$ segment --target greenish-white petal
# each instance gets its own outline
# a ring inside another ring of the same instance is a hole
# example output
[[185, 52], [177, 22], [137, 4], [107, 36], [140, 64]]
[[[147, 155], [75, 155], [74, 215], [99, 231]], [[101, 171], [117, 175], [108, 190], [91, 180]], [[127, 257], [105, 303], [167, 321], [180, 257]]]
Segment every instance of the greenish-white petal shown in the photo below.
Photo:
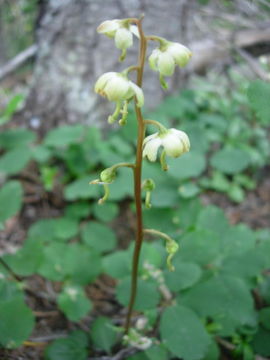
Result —
[[108, 72], [106, 73], [105, 73], [99, 77], [95, 85], [95, 91], [96, 93], [100, 93], [104, 88], [109, 79], [116, 75], [116, 72]]
[[170, 43], [172, 44], [168, 47], [167, 52], [172, 55], [175, 62], [178, 66], [183, 67], [187, 64], [192, 55], [191, 51], [186, 47], [185, 46], [178, 43]]
[[120, 49], [126, 49], [132, 46], [133, 42], [133, 38], [132, 34], [128, 29], [124, 28], [120, 28], [116, 31], [115, 36], [115, 43], [117, 48]]
[[149, 60], [148, 58], [150, 68], [155, 71], [158, 71], [157, 62], [158, 62], [158, 58], [161, 52], [159, 51], [161, 50], [155, 49], [149, 57]]
[[165, 76], [170, 76], [172, 75], [174, 71], [175, 63], [173, 57], [169, 53], [165, 52], [161, 52], [161, 53], [158, 58], [157, 66], [160, 73]]
[[103, 22], [98, 26], [97, 31], [99, 33], [104, 34], [110, 37], [112, 37], [114, 36], [116, 31], [120, 26], [118, 18], [113, 20], [108, 20]]
[[184, 148], [183, 149], [183, 145], [180, 140], [176, 136], [167, 134], [162, 140], [162, 144], [167, 155], [172, 157], [176, 157], [180, 156], [183, 152]]
[[158, 149], [161, 145], [161, 139], [158, 137], [154, 138], [152, 138], [152, 139], [146, 142], [143, 151], [143, 157], [147, 157], [149, 161], [153, 162], [156, 161], [157, 157]]
[[142, 89], [134, 83], [130, 81], [130, 86], [134, 92], [134, 94], [136, 97], [137, 101], [137, 105], [138, 107], [142, 107], [144, 103], [144, 95]]
[[104, 91], [106, 95], [110, 101], [117, 101], [126, 99], [126, 95], [129, 90], [129, 81], [117, 73], [116, 75], [111, 78], [106, 84], [104, 90]]

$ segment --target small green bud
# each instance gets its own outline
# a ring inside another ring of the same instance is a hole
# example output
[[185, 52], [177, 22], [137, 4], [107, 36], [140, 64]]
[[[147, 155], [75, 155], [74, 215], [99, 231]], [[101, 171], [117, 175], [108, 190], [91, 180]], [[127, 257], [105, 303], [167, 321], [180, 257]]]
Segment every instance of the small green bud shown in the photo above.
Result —
[[100, 173], [100, 178], [102, 182], [109, 184], [113, 182], [114, 181], [116, 177], [116, 173], [114, 168], [108, 168], [104, 170]]

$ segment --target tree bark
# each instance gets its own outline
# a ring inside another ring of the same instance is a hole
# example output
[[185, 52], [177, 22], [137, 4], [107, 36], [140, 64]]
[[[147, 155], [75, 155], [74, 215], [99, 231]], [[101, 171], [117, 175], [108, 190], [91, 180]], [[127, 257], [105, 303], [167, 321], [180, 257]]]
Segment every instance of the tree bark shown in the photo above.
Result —
[[[181, 42], [181, 30], [180, 21], [181, 9], [186, 0], [155, 0], [108, 0], [104, 1], [96, 0], [49, 0], [44, 15], [40, 21], [40, 27], [37, 34], [38, 51], [31, 88], [24, 111], [19, 115], [30, 123], [40, 124], [40, 129], [47, 130], [61, 123], [77, 123], [96, 124], [101, 127], [106, 124], [106, 117], [111, 110], [113, 106], [93, 93], [93, 89], [96, 79], [103, 73], [107, 71], [119, 71], [137, 62], [135, 57], [137, 53], [135, 39], [133, 48], [129, 49], [127, 58], [124, 63], [118, 63], [119, 50], [115, 48], [113, 40], [96, 33], [96, 28], [103, 20], [130, 17], [138, 17], [143, 13], [145, 14], [144, 27], [146, 34], [156, 34], [174, 41]], [[147, 70], [145, 85], [146, 102], [153, 107], [160, 101], [164, 93], [159, 84], [158, 74]], [[179, 88], [179, 84], [174, 82], [173, 88]], [[153, 91], [155, 95], [152, 100]]]

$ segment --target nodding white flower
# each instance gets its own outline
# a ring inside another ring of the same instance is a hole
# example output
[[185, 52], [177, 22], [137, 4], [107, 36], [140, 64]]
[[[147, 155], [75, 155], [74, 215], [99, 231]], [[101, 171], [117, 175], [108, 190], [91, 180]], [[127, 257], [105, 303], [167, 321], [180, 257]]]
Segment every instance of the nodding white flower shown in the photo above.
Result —
[[186, 152], [188, 152], [190, 148], [190, 142], [188, 137], [186, 133], [176, 129], [172, 128], [164, 132], [156, 133], [145, 138], [143, 145], [144, 146], [143, 153], [143, 157], [146, 157], [152, 162], [156, 161], [159, 148], [162, 147], [167, 155], [175, 158], [180, 156]]
[[192, 54], [190, 50], [185, 46], [175, 42], [164, 41], [158, 49], [153, 50], [153, 51], [149, 58], [149, 64], [152, 69], [156, 71], [159, 71], [161, 75], [166, 76], [170, 76], [174, 73], [175, 65], [183, 67], [187, 64]]
[[134, 96], [136, 96], [137, 104], [140, 108], [144, 103], [144, 97], [143, 92], [141, 88], [127, 78], [127, 76], [121, 73], [113, 72], [107, 72], [100, 77], [97, 81], [95, 85], [95, 92], [103, 96], [107, 97], [109, 101], [119, 102], [120, 101], [130, 100]]
[[113, 20], [109, 20], [105, 21], [98, 26], [97, 31], [99, 33], [104, 34], [110, 38], [114, 38], [116, 47], [123, 51], [121, 59], [123, 60], [125, 55], [126, 49], [132, 46], [133, 42], [133, 34], [139, 37], [138, 29], [136, 25], [131, 25], [127, 19], [119, 20], [118, 18]]

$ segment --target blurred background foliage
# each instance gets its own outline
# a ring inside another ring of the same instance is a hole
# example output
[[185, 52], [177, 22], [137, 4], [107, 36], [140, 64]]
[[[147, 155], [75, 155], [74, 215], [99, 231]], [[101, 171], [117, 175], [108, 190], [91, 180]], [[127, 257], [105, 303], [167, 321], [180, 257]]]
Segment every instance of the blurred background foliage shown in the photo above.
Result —
[[[209, 67], [203, 74], [193, 74], [183, 89], [169, 95], [154, 109], [145, 109], [145, 117], [161, 121], [164, 125], [182, 129], [188, 133], [192, 147], [190, 153], [170, 161], [168, 173], [161, 172], [159, 163], [144, 162], [143, 177], [155, 179], [156, 187], [152, 195], [152, 209], [144, 209], [144, 226], [166, 232], [179, 242], [180, 250], [173, 262], [176, 270], [173, 274], [166, 269], [166, 255], [162, 239], [144, 241], [140, 266], [139, 292], [135, 308], [148, 321], [142, 333], [153, 338], [153, 347], [135, 354], [129, 353], [124, 357], [131, 360], [151, 360], [181, 358], [185, 360], [217, 360], [225, 357], [248, 360], [270, 356], [270, 276], [269, 170], [270, 82], [258, 77], [258, 68], [270, 76], [269, 56], [268, 52], [262, 57], [256, 58], [256, 71], [240, 56], [224, 66]], [[31, 128], [15, 121], [16, 113], [23, 107], [30, 81], [32, 64], [28, 64], [3, 81], [0, 117], [0, 252], [0, 355], [4, 358], [24, 356], [28, 359], [69, 360], [108, 357], [119, 351], [120, 336], [114, 328], [124, 323], [123, 307], [127, 306], [130, 280], [135, 218], [133, 201], [132, 176], [130, 169], [121, 169], [110, 189], [110, 199], [101, 207], [96, 202], [102, 195], [102, 187], [88, 184], [106, 167], [118, 162], [134, 160], [136, 124], [134, 112], [130, 109], [127, 125], [104, 132], [98, 126], [74, 125], [66, 124], [51, 128], [46, 134], [40, 134], [33, 118]], [[0, 59], [3, 63], [32, 44], [35, 39], [34, 29], [38, 20], [39, 1], [2, 1], [0, 11], [0, 37], [4, 37]], [[256, 2], [238, 1], [238, 5], [244, 4], [263, 11], [260, 16], [264, 20], [270, 6], [269, 0]], [[216, 28], [234, 28], [229, 17], [214, 22]], [[220, 1], [225, 13], [235, 10], [233, 1]], [[204, 8], [212, 1], [200, 0], [198, 4]], [[33, 346], [41, 342], [43, 347]]]

